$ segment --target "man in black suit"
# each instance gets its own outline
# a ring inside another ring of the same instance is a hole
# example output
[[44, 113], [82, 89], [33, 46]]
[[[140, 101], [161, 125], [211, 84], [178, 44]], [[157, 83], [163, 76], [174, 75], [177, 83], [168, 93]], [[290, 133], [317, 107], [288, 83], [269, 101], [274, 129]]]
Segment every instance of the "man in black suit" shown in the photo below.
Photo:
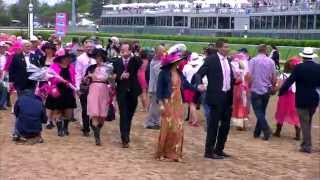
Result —
[[313, 48], [305, 48], [303, 52], [299, 54], [305, 61], [301, 64], [297, 65], [292, 73], [282, 86], [279, 92], [279, 96], [285, 95], [283, 94], [288, 91], [291, 86], [295, 81], [296, 85], [296, 95], [295, 95], [297, 111], [300, 119], [301, 128], [302, 130], [303, 140], [300, 151], [307, 153], [311, 153], [312, 147], [311, 139], [312, 119], [313, 116], [319, 103], [319, 95], [315, 89], [320, 88], [320, 65], [314, 62], [313, 58], [319, 57], [314, 53]]
[[32, 44], [28, 41], [24, 40], [23, 43], [23, 52], [21, 53], [15, 54], [13, 58], [12, 63], [9, 69], [9, 81], [13, 84], [17, 91], [18, 95], [19, 96], [23, 90], [27, 89], [30, 85], [35, 84], [35, 82], [28, 79], [30, 73], [27, 72], [27, 67], [31, 64], [33, 64], [37, 66], [40, 66], [40, 59], [36, 58], [38, 57], [32, 53], [31, 52]]
[[[194, 80], [198, 87], [199, 91], [203, 91], [207, 90], [206, 98], [206, 102], [210, 107], [210, 117], [208, 122], [206, 142], [205, 149], [205, 158], [217, 159], [221, 159], [231, 157], [222, 151], [224, 150], [225, 142], [226, 142], [230, 127], [230, 122], [232, 110], [233, 88], [234, 78], [230, 62], [227, 58], [229, 50], [229, 45], [223, 40], [218, 40], [216, 43], [217, 53], [208, 56], [204, 64], [194, 76]], [[203, 76], [207, 76], [208, 82], [208, 88], [201, 84]]]
[[142, 92], [141, 88], [139, 84], [137, 74], [139, 69], [142, 64], [142, 62], [140, 58], [136, 56], [132, 56], [131, 47], [129, 43], [122, 43], [120, 53], [121, 57], [113, 60], [114, 70], [116, 85], [117, 98], [120, 114], [120, 127], [121, 137], [123, 148], [129, 148], [130, 136], [131, 124], [138, 102], [138, 97]]

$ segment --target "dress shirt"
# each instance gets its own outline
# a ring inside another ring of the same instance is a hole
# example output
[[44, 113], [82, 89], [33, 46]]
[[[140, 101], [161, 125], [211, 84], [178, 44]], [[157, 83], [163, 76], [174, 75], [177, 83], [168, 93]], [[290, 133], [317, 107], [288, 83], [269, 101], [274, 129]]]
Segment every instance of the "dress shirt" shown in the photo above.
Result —
[[220, 61], [222, 69], [223, 75], [223, 86], [222, 91], [226, 92], [230, 90], [231, 88], [231, 71], [227, 57], [225, 57], [219, 53], [218, 54]]

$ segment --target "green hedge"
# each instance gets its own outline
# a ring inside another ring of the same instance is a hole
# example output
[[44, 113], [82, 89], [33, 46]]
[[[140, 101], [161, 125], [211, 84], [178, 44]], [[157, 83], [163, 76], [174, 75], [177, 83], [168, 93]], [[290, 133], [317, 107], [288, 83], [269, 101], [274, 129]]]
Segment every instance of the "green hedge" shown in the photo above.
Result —
[[[198, 42], [205, 42], [210, 43], [214, 42], [218, 39], [222, 38], [227, 39], [230, 44], [237, 44], [256, 45], [263, 44], [279, 46], [285, 46], [308, 47], [320, 47], [320, 40], [304, 40], [284, 39], [262, 38], [246, 38], [248, 39], [237, 37], [224, 37], [202, 36], [196, 36], [192, 35], [188, 36], [184, 35], [179, 36], [177, 35], [167, 35], [145, 34], [139, 34], [107, 33], [79, 32], [77, 33], [68, 33], [68, 35], [75, 36], [90, 36], [94, 35], [100, 37], [107, 37], [116, 36], [120, 38], [135, 39], [143, 39], [162, 40], [175, 41]], [[35, 32], [36, 35], [40, 35], [47, 39], [53, 32], [43, 32]], [[13, 34], [19, 35], [22, 33], [23, 37], [26, 36], [25, 32], [13, 32]]]
[[197, 42], [206, 42], [210, 43], [214, 42], [218, 39], [219, 39], [223, 38], [228, 40], [230, 44], [243, 44], [256, 45], [263, 44], [279, 46], [289, 46], [306, 47], [310, 46], [311, 47], [320, 47], [320, 41], [318, 40], [304, 40], [284, 39], [262, 38], [246, 38], [248, 39], [236, 37], [224, 37], [202, 36], [197, 36], [189, 35], [191, 36], [181, 35], [182, 36], [174, 35], [165, 35], [143, 34], [131, 34], [109, 33], [98, 33], [86, 32], [82, 32], [80, 33], [69, 33], [69, 35], [92, 36], [93, 34], [100, 37], [105, 37], [116, 36], [120, 38], [129, 38], [143, 39], [166, 40], [178, 41]]

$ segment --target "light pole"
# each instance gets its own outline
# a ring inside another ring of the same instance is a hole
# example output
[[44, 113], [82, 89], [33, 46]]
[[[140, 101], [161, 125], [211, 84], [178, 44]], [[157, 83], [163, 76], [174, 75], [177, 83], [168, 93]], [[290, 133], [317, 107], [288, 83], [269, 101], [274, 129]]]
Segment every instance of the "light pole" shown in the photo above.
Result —
[[76, 0], [72, 0], [72, 31], [75, 32], [76, 30]]
[[33, 23], [34, 25], [33, 18], [33, 5], [31, 0], [30, 1], [28, 6], [29, 14], [29, 22], [28, 20], [29, 24], [29, 36], [30, 40], [33, 35], [34, 28]]

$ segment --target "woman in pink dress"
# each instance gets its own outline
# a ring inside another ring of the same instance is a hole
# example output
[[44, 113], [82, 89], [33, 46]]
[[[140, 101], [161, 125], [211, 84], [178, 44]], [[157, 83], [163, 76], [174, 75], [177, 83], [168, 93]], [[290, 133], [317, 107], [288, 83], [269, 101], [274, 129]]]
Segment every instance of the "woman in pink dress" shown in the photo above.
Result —
[[149, 60], [147, 54], [148, 53], [144, 50], [143, 49], [140, 53], [140, 58], [142, 59], [143, 63], [140, 68], [138, 72], [138, 79], [141, 89], [142, 89], [141, 100], [143, 107], [143, 111], [147, 111], [149, 105], [148, 92], [148, 85], [146, 79], [146, 73], [147, 67], [149, 64]]
[[233, 107], [232, 118], [231, 118], [233, 125], [237, 127], [238, 130], [245, 130], [246, 128], [246, 122], [248, 121], [250, 104], [248, 100], [249, 91], [248, 84], [248, 79], [246, 78], [249, 72], [248, 63], [249, 56], [246, 54], [242, 52], [238, 53], [233, 56], [232, 67], [237, 80], [235, 86], [234, 85], [233, 100]]
[[[295, 128], [296, 134], [294, 139], [296, 140], [300, 140], [300, 124], [299, 117], [296, 110], [295, 103], [295, 93], [296, 89], [295, 84], [293, 84], [288, 92], [282, 96], [279, 97], [275, 117], [277, 124], [277, 128], [274, 134], [275, 137], [280, 137], [282, 127], [284, 123], [292, 124]], [[284, 72], [280, 77], [279, 87], [282, 87], [281, 86], [285, 80], [289, 77], [294, 68], [297, 64], [301, 63], [301, 59], [298, 57], [293, 57], [288, 60], [285, 65]]]
[[108, 79], [110, 74], [110, 70], [113, 67], [109, 64], [105, 64], [107, 59], [105, 50], [100, 49], [95, 49], [93, 52], [93, 56], [98, 64], [92, 65], [88, 68], [86, 78], [90, 78], [90, 84], [89, 91], [87, 99], [88, 104], [87, 107], [87, 113], [91, 120], [91, 126], [94, 133], [95, 141], [97, 146], [101, 145], [100, 134], [101, 129], [106, 119], [109, 105], [109, 96], [110, 92], [108, 85]]

